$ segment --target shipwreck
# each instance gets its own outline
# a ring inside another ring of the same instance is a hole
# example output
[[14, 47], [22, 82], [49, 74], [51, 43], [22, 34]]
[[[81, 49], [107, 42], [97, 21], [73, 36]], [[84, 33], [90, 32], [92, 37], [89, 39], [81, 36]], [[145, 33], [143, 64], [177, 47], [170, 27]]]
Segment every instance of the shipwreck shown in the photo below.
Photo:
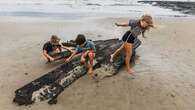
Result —
[[[15, 91], [15, 96], [13, 100], [13, 102], [17, 103], [19, 105], [29, 105], [35, 103], [35, 102], [46, 101], [50, 104], [54, 104], [57, 103], [57, 99], [58, 95], [62, 93], [65, 89], [67, 87], [73, 83], [75, 81], [87, 73], [86, 69], [84, 66], [80, 65], [80, 62], [78, 58], [75, 58], [74, 60], [69, 63], [65, 63], [61, 65], [55, 69], [45, 74], [39, 78], [27, 84], [20, 88]], [[121, 53], [114, 62], [111, 63], [109, 60], [110, 60], [110, 56], [115, 50], [121, 46], [122, 42], [121, 40], [117, 39], [111, 39], [107, 40], [102, 40], [94, 41], [97, 50], [96, 53], [96, 57], [94, 62], [95, 62], [93, 67], [94, 69], [95, 76], [103, 78], [103, 77], [112, 76], [118, 73], [119, 69], [124, 65], [125, 55], [124, 53]], [[141, 41], [138, 39], [136, 39], [134, 44], [133, 47], [133, 53], [131, 62], [135, 62], [136, 53], [136, 49], [141, 45]], [[63, 45], [74, 47], [76, 46], [74, 42], [70, 40], [70, 42], [63, 43]], [[100, 71], [108, 74], [102, 76], [98, 71]], [[71, 54], [67, 52], [67, 57]]]

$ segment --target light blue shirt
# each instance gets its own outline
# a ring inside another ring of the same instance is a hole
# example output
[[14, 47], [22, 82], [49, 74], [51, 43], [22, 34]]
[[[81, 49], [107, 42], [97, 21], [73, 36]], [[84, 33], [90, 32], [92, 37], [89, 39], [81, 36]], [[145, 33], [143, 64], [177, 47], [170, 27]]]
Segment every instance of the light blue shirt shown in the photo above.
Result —
[[87, 40], [85, 43], [84, 47], [80, 47], [80, 45], [77, 45], [76, 48], [76, 52], [78, 53], [88, 50], [94, 50], [92, 51], [96, 52], [95, 43], [94, 45], [93, 41], [91, 41]]

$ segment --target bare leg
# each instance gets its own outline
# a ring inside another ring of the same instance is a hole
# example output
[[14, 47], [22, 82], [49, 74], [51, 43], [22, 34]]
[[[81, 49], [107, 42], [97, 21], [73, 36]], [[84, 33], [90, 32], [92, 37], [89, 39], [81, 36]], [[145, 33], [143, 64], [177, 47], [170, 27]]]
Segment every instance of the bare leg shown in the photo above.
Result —
[[95, 56], [95, 53], [91, 52], [88, 53], [89, 61], [88, 67], [89, 67], [88, 73], [89, 75], [93, 75], [93, 60]]
[[114, 58], [119, 54], [124, 47], [124, 43], [120, 46], [121, 47], [117, 49], [111, 56], [110, 62], [113, 62]]
[[[88, 59], [85, 58], [90, 55], [88, 55], [89, 53], [89, 51], [85, 51], [87, 52], [83, 52], [81, 58], [81, 64], [85, 65], [87, 67], [88, 71], [88, 73], [87, 71], [88, 75], [91, 75], [93, 70], [93, 64], [92, 66], [88, 63]], [[90, 60], [90, 59], [89, 58], [89, 60]]]
[[86, 64], [86, 60], [85, 57], [87, 57], [83, 54], [81, 57], [81, 64]]
[[129, 74], [133, 74], [134, 71], [132, 70], [130, 66], [130, 62], [132, 54], [132, 50], [133, 44], [129, 43], [126, 42], [124, 45], [124, 47], [126, 55], [125, 62], [127, 71]]

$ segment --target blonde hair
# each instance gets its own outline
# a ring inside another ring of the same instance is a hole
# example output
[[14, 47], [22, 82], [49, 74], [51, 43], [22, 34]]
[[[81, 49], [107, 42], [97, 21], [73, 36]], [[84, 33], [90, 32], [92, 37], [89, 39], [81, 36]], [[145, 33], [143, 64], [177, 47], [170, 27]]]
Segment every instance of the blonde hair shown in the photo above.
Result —
[[144, 21], [149, 25], [143, 29], [148, 30], [152, 27], [154, 27], [153, 22], [153, 20], [151, 16], [147, 14], [143, 15], [142, 15], [140, 19], [140, 21]]
[[60, 40], [60, 38], [56, 35], [52, 35], [51, 38], [51, 43], [56, 44], [58, 44]]

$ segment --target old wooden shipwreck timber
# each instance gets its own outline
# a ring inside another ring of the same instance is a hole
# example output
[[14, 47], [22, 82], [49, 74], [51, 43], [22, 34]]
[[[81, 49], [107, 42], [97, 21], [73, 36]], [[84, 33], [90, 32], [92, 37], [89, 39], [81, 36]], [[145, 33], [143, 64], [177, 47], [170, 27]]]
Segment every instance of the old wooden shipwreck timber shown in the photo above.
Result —
[[[17, 103], [19, 105], [29, 105], [35, 103], [33, 102], [48, 101], [49, 104], [53, 104], [57, 103], [57, 98], [59, 94], [63, 92], [65, 88], [71, 84], [76, 80], [82, 76], [86, 74], [86, 69], [84, 66], [80, 65], [80, 62], [77, 58], [75, 59], [69, 63], [65, 63], [61, 65], [57, 68], [52, 71], [45, 74], [39, 78], [16, 90], [15, 92], [15, 96], [13, 100], [13, 102]], [[108, 40], [102, 40], [94, 41], [97, 50], [96, 55], [94, 67], [94, 73], [97, 75], [95, 76], [102, 75], [98, 73], [99, 70], [103, 71], [108, 74], [104, 76], [111, 76], [117, 73], [120, 68], [124, 65], [124, 53], [117, 57], [117, 59], [112, 63], [108, 60], [110, 60], [110, 56], [115, 50], [121, 46], [122, 43], [123, 42], [117, 39], [110, 39]], [[134, 61], [136, 52], [135, 53], [136, 49], [141, 43], [139, 39], [136, 39], [134, 44], [133, 49], [132, 61]], [[64, 45], [69, 46], [75, 47], [75, 46], [74, 42], [67, 42], [69, 43], [64, 43]], [[70, 54], [71, 53], [67, 53], [67, 58]]]

